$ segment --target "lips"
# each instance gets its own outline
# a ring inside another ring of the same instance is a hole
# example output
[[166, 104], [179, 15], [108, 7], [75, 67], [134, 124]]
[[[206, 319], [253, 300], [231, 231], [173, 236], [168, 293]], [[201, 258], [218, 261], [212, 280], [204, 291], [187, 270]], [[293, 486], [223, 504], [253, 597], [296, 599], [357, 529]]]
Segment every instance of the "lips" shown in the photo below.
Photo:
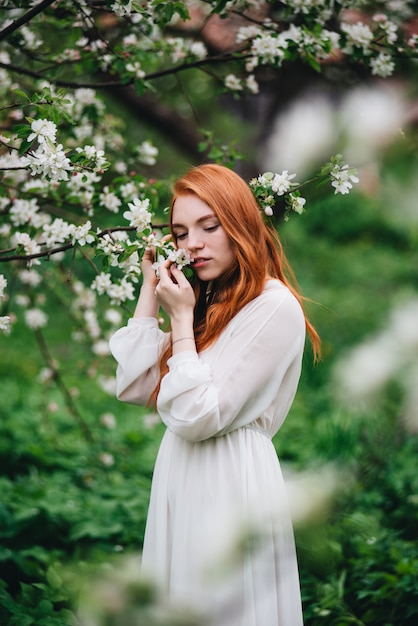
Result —
[[210, 259], [202, 257], [196, 257], [196, 258], [191, 260], [192, 265], [196, 268], [202, 266], [207, 263]]

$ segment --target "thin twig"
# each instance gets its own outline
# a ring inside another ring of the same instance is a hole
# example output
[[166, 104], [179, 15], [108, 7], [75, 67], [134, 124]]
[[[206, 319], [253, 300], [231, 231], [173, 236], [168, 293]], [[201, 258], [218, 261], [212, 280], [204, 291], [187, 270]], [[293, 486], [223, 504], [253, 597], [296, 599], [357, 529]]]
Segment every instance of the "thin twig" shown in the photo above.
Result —
[[75, 404], [70, 392], [64, 382], [57, 368], [50, 352], [46, 341], [41, 329], [35, 329], [34, 332], [37, 343], [46, 363], [53, 373], [53, 378], [61, 392], [64, 398], [67, 408], [70, 413], [76, 420], [83, 434], [87, 441], [91, 442], [95, 441], [93, 435], [88, 425], [78, 410]]

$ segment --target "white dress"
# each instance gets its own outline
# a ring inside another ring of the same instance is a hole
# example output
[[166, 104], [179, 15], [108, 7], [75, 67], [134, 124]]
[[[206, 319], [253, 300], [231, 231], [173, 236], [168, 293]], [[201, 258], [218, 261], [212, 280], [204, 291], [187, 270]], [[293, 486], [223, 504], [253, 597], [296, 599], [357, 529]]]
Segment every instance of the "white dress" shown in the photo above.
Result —
[[[291, 406], [299, 381], [305, 336], [305, 322], [300, 305], [288, 289], [279, 280], [269, 280], [261, 295], [245, 306], [226, 327], [215, 343], [198, 355], [193, 351], [184, 351], [168, 359], [169, 371], [162, 381], [157, 403], [158, 411], [167, 428], [160, 447], [155, 467], [142, 558], [143, 570], [155, 579], [175, 602], [194, 606], [204, 612], [209, 624], [219, 626], [302, 626], [302, 614], [297, 564], [292, 528], [281, 469], [271, 438], [280, 428]], [[132, 319], [111, 338], [110, 348], [117, 361], [117, 395], [120, 400], [135, 404], [146, 404], [158, 378], [157, 359], [166, 337], [153, 318]]]

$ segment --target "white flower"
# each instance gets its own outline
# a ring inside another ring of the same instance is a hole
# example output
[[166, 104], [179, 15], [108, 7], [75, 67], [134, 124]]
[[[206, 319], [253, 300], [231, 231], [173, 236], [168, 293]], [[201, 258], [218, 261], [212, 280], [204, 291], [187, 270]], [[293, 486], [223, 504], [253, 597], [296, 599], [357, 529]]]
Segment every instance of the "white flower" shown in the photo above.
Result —
[[7, 280], [3, 274], [0, 274], [0, 300], [4, 299], [5, 296], [4, 291], [7, 286]]
[[116, 426], [116, 419], [114, 415], [112, 413], [108, 412], [109, 413], [105, 413], [100, 416], [100, 421], [106, 428], [110, 429], [114, 429]]
[[257, 94], [259, 93], [259, 86], [254, 76], [255, 75], [250, 74], [246, 79], [245, 83], [246, 87], [250, 92], [250, 93]]
[[48, 245], [52, 245], [58, 243], [64, 243], [72, 234], [72, 225], [71, 225], [60, 218], [56, 218], [51, 224], [45, 224], [43, 227], [43, 235], [45, 239], [45, 243]]
[[355, 171], [353, 168], [349, 169], [349, 165], [345, 164], [342, 166], [336, 163], [330, 173], [331, 180], [331, 184], [335, 189], [334, 195], [338, 193], [344, 194], [348, 194], [353, 185], [352, 183], [359, 183], [359, 178], [355, 175]]
[[9, 334], [10, 332], [10, 316], [0, 316], [0, 331], [4, 332], [5, 334]]
[[23, 294], [17, 294], [14, 299], [15, 303], [19, 306], [26, 307], [28, 307], [30, 303], [30, 299], [27, 295]]
[[243, 90], [242, 82], [241, 81], [238, 77], [233, 74], [228, 74], [225, 78], [224, 83], [227, 88], [232, 90], [235, 91]]
[[375, 14], [372, 19], [377, 23], [379, 27], [384, 33], [386, 37], [387, 42], [392, 45], [396, 42], [398, 29], [397, 25], [393, 22], [389, 20], [385, 14]]
[[290, 190], [290, 188], [295, 184], [290, 181], [297, 175], [295, 174], [291, 174], [289, 175], [287, 170], [285, 170], [280, 174], [275, 174], [271, 183], [271, 188], [273, 192], [280, 196], [283, 195]]
[[106, 321], [107, 321], [114, 326], [118, 326], [121, 322], [122, 318], [121, 312], [116, 309], [107, 309], [105, 312], [104, 317]]
[[[17, 246], [22, 246], [24, 250], [25, 254], [29, 255], [38, 254], [41, 250], [37, 242], [30, 238], [30, 236], [26, 233], [16, 232], [13, 237], [15, 242]], [[38, 265], [40, 263], [39, 259], [35, 259], [30, 262]]]
[[208, 52], [206, 47], [203, 42], [197, 41], [193, 41], [189, 46], [190, 53], [199, 59], [203, 59], [207, 57]]
[[109, 346], [107, 341], [103, 340], [98, 340], [93, 344], [92, 349], [92, 350], [96, 355], [101, 356], [107, 356], [110, 352]]
[[41, 310], [37, 308], [27, 309], [24, 314], [26, 323], [28, 327], [34, 330], [42, 328], [46, 325], [48, 320], [48, 316]]
[[102, 169], [106, 161], [104, 150], [99, 150], [93, 145], [85, 145], [83, 148], [77, 147], [76, 150], [78, 153], [82, 153], [89, 159], [94, 162], [94, 166], [98, 169]]
[[101, 272], [93, 281], [91, 285], [91, 289], [95, 290], [100, 295], [105, 294], [112, 284], [111, 279], [111, 275], [108, 273]]
[[112, 396], [114, 396], [116, 391], [116, 381], [115, 377], [112, 377], [100, 376], [97, 382], [100, 388], [107, 393]]
[[257, 36], [262, 34], [262, 30], [259, 26], [253, 25], [241, 27], [237, 30], [236, 40], [237, 43], [242, 43]]
[[111, 192], [106, 185], [103, 190], [99, 197], [101, 205], [110, 211], [114, 213], [118, 213], [119, 208], [122, 204], [120, 199], [116, 195], [115, 193]]
[[32, 169], [31, 174], [34, 175], [39, 174], [45, 178], [54, 182], [58, 182], [61, 180], [68, 181], [68, 171], [72, 170], [73, 166], [69, 160], [65, 155], [62, 144], [54, 145], [48, 142], [40, 145], [37, 151], [29, 154], [21, 158], [21, 163], [24, 167], [28, 166]]
[[98, 322], [96, 313], [92, 310], [86, 310], [83, 315], [86, 325], [87, 331], [90, 337], [96, 340], [101, 334], [100, 328]]
[[395, 64], [392, 60], [390, 56], [386, 54], [381, 52], [377, 57], [370, 60], [370, 65], [372, 69], [372, 75], [383, 77], [387, 77], [392, 75], [395, 68]]
[[48, 367], [43, 367], [39, 372], [37, 380], [41, 383], [45, 383], [51, 381], [54, 375], [54, 371], [53, 369]]
[[289, 196], [291, 204], [291, 209], [297, 213], [301, 215], [304, 211], [304, 206], [306, 203], [306, 199], [301, 196], [297, 196], [291, 193]]
[[126, 2], [122, 2], [122, 0], [116, 0], [110, 7], [113, 12], [120, 17], [122, 17], [126, 15], [130, 15], [133, 10], [132, 3], [133, 5], [133, 0], [129, 0]]
[[132, 203], [127, 203], [130, 210], [123, 213], [124, 218], [130, 221], [130, 225], [136, 228], [138, 233], [144, 230], [150, 225], [152, 219], [152, 215], [148, 210], [150, 200], [146, 198], [142, 200], [135, 198]]
[[358, 47], [362, 48], [365, 54], [369, 54], [369, 46], [373, 38], [373, 34], [369, 26], [364, 24], [361, 21], [354, 24], [341, 23], [341, 29], [347, 36], [347, 43], [346, 52], [351, 53], [353, 47]]
[[115, 461], [115, 460], [112, 454], [108, 453], [102, 453], [99, 458], [100, 458], [101, 463], [105, 466], [110, 467], [114, 465]]
[[283, 48], [287, 48], [287, 43], [285, 39], [281, 38], [268, 34], [262, 34], [255, 38], [252, 43], [251, 51], [254, 56], [260, 59], [262, 63], [273, 63], [276, 61], [281, 61], [284, 57], [284, 52]]
[[168, 259], [176, 264], [177, 269], [182, 270], [183, 268], [191, 263], [190, 254], [184, 249], [180, 248], [176, 250], [170, 250], [168, 254]]
[[32, 142], [36, 138], [40, 144], [45, 142], [46, 139], [48, 139], [55, 144], [57, 128], [55, 123], [46, 119], [39, 119], [35, 120], [31, 123], [31, 128], [33, 132], [28, 137], [28, 142]]
[[73, 244], [76, 242], [81, 246], [92, 243], [94, 240], [94, 236], [89, 232], [91, 229], [91, 222], [88, 220], [84, 225], [76, 226], [74, 224], [70, 225], [70, 232], [73, 239]]
[[132, 182], [128, 182], [128, 183], [121, 185], [119, 189], [120, 193], [125, 200], [127, 199], [132, 200], [138, 195], [138, 188], [136, 184]]
[[34, 217], [36, 213], [39, 209], [38, 202], [36, 198], [29, 199], [21, 199], [17, 198], [14, 201], [12, 206], [10, 210], [10, 219], [14, 226], [19, 226], [28, 223], [32, 222]]
[[146, 73], [142, 70], [141, 65], [139, 61], [135, 61], [134, 63], [128, 63], [126, 66], [126, 70], [129, 72], [134, 74], [136, 78], [141, 79], [145, 77]]
[[35, 270], [31, 269], [32, 270], [21, 270], [18, 275], [22, 283], [29, 286], [34, 287], [38, 286], [41, 283], [42, 279], [41, 275]]
[[137, 148], [138, 157], [140, 161], [146, 165], [155, 165], [156, 161], [156, 157], [158, 156], [158, 148], [152, 145], [153, 144], [147, 140], [141, 143]]
[[120, 304], [128, 300], [134, 300], [134, 286], [124, 278], [119, 284], [111, 284], [107, 290], [107, 294], [111, 300], [111, 304]]
[[11, 230], [11, 225], [9, 224], [4, 224], [0, 226], [0, 237], [4, 237], [5, 238], [10, 236]]
[[269, 217], [273, 216], [273, 210], [271, 206], [266, 206], [264, 209], [264, 211], [265, 215]]

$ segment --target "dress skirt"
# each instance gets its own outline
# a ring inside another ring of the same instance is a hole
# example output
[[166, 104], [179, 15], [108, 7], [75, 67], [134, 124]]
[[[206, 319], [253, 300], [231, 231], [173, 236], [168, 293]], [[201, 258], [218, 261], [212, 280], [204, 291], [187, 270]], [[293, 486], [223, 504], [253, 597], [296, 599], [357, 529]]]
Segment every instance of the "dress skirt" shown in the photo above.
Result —
[[302, 614], [298, 573], [292, 527], [289, 515], [283, 478], [276, 452], [268, 434], [252, 427], [242, 427], [225, 435], [198, 442], [187, 441], [166, 430], [155, 467], [143, 552], [143, 571], [157, 581], [176, 604], [197, 609], [205, 615], [209, 624], [219, 626], [302, 626]]

